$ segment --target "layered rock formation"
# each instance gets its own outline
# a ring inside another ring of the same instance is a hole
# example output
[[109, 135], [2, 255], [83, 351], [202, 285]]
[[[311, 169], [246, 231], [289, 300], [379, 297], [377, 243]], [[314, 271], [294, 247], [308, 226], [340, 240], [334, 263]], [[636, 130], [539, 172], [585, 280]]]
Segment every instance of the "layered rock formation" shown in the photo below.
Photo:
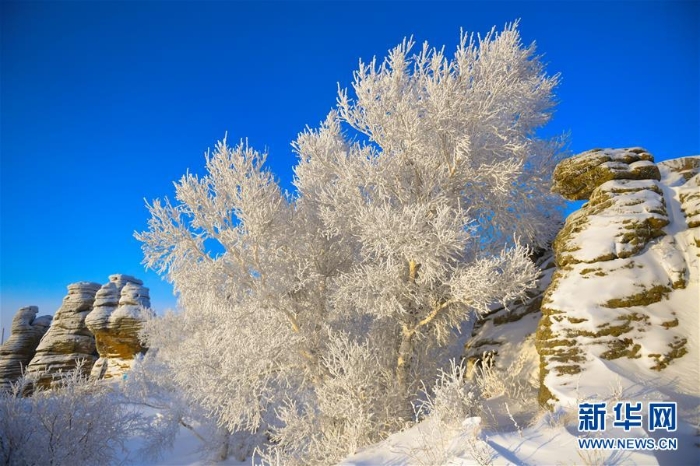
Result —
[[545, 404], [594, 396], [600, 389], [600, 380], [591, 380], [611, 370], [608, 361], [628, 360], [639, 373], [652, 377], [687, 354], [690, 333], [697, 332], [697, 249], [700, 244], [698, 230], [700, 216], [698, 186], [700, 158], [688, 158], [656, 165], [648, 152], [639, 148], [589, 151], [562, 162], [556, 169], [554, 190], [573, 200], [588, 199], [580, 210], [571, 215], [553, 244], [557, 269], [543, 299], [542, 316], [537, 328], [536, 343], [540, 359], [540, 403]]
[[86, 316], [86, 325], [95, 336], [97, 350], [100, 356], [92, 368], [91, 376], [95, 378], [108, 378], [121, 376], [124, 372], [131, 368], [135, 355], [145, 351], [138, 338], [138, 334], [142, 327], [143, 323], [151, 314], [148, 288], [143, 287], [143, 282], [131, 276], [118, 274], [109, 276], [110, 281], [97, 292], [93, 310]]
[[553, 184], [552, 191], [560, 194], [568, 200], [588, 200], [595, 189], [604, 183], [611, 180], [660, 180], [660, 173], [654, 162], [653, 156], [642, 148], [630, 148], [628, 149], [594, 149], [564, 160], [558, 164], [553, 175]]
[[[141, 280], [127, 275], [116, 274], [109, 277], [110, 282], [103, 286], [92, 282], [78, 282], [68, 286], [68, 293], [49, 328], [50, 317], [45, 317], [32, 321], [37, 311], [36, 307], [23, 308], [15, 319], [20, 332], [21, 344], [15, 337], [15, 323], [13, 323], [13, 336], [0, 352], [0, 378], [5, 370], [13, 374], [18, 364], [10, 361], [22, 361], [30, 375], [36, 377], [38, 385], [45, 387], [51, 386], [58, 373], [73, 370], [81, 361], [81, 371], [96, 378], [119, 376], [131, 367], [135, 355], [145, 351], [137, 337], [144, 321], [151, 316], [149, 293]], [[3, 369], [4, 359], [12, 369]], [[41, 329], [41, 335], [33, 337]]]
[[99, 284], [91, 282], [79, 282], [68, 285], [68, 294], [54, 317], [52, 324], [37, 348], [36, 354], [28, 366], [28, 373], [37, 376], [37, 383], [42, 386], [50, 386], [53, 379], [51, 375], [61, 371], [65, 372], [76, 368], [78, 360], [84, 360], [83, 370], [88, 374], [96, 358], [96, 354], [94, 337], [85, 324], [85, 318], [92, 309], [95, 299], [95, 295], [100, 288]]
[[[550, 284], [555, 268], [552, 250], [542, 251], [542, 255], [534, 260], [541, 271], [536, 288], [529, 292], [527, 299], [512, 304], [507, 307], [498, 307], [475, 323], [471, 337], [465, 347], [464, 357], [467, 362], [468, 376], [471, 377], [475, 368], [482, 364], [495, 364], [502, 370], [508, 370], [508, 364], [516, 357], [523, 354], [536, 355], [534, 348], [534, 335], [541, 317], [541, 305], [544, 293]], [[528, 368], [537, 383], [539, 361], [533, 360], [532, 367]]]
[[[588, 199], [582, 208], [570, 216], [553, 244], [556, 267], [550, 268], [544, 260], [539, 285], [528, 300], [505, 309], [496, 309], [475, 327], [465, 355], [471, 367], [494, 365], [511, 391], [483, 401], [494, 418], [512, 419], [520, 426], [532, 419], [521, 399], [532, 402], [529, 409], [533, 414], [536, 396], [540, 404], [554, 410], [553, 419], [575, 419], [579, 402], [607, 402], [608, 420], [617, 401], [642, 402], [645, 408], [648, 401], [674, 402], [677, 408], [677, 429], [672, 432], [680, 445], [697, 446], [700, 404], [700, 157], [689, 157], [656, 163], [647, 151], [637, 148], [618, 150], [595, 150], [564, 160], [557, 169], [554, 189], [570, 199]], [[660, 464], [687, 464], [687, 453], [679, 451], [656, 451], [649, 459]], [[647, 430], [648, 413], [644, 413], [644, 423], [640, 435], [658, 439], [669, 436], [669, 432]], [[567, 427], [575, 433], [577, 422]], [[499, 411], [503, 404], [509, 409]]]
[[37, 318], [38, 306], [28, 306], [20, 309], [13, 318], [10, 337], [0, 348], [0, 391], [8, 390], [13, 382], [18, 379], [35, 354], [37, 346], [51, 324], [52, 316], [46, 315]]
[[700, 157], [687, 157], [685, 158], [665, 161], [660, 164], [660, 169], [669, 186], [677, 191], [681, 209], [686, 223], [692, 234], [692, 244], [698, 257], [700, 257]]

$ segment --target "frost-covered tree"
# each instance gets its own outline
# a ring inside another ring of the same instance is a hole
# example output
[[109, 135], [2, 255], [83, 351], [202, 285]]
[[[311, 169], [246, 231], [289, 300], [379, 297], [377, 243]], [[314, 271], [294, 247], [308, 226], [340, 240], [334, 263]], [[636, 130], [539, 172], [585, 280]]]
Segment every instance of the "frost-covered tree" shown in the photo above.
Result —
[[[155, 462], [163, 452], [173, 447], [182, 427], [188, 429], [191, 435], [199, 441], [199, 449], [203, 452], [206, 459], [215, 461], [227, 458], [229, 454], [229, 445], [237, 441], [242, 446], [250, 443], [255, 439], [249, 439], [247, 434], [234, 436], [224, 427], [218, 426], [218, 420], [204, 412], [199, 404], [190, 400], [188, 391], [183, 391], [170, 377], [171, 369], [167, 363], [168, 357], [159, 356], [157, 349], [152, 349], [144, 355], [137, 357], [126, 379], [121, 384], [123, 396], [130, 404], [147, 408], [157, 412], [148, 427], [148, 435], [139, 453], [140, 458]], [[251, 453], [255, 444], [246, 449], [238, 448], [236, 453], [245, 453], [238, 459], [243, 460]]]
[[[156, 436], [147, 420], [134, 407], [124, 403], [120, 396], [110, 385], [89, 379], [83, 374], [81, 361], [75, 370], [62, 374], [56, 381], [58, 386], [52, 390], [45, 390], [36, 386], [36, 381], [40, 375], [24, 376], [14, 383], [11, 392], [0, 392], [0, 463], [6, 465], [75, 465], [115, 464], [123, 459], [126, 442], [134, 435]], [[32, 387], [32, 396], [24, 396]]]
[[[176, 185], [176, 201], [153, 201], [148, 231], [136, 235], [143, 243], [146, 264], [168, 277], [179, 294], [182, 312], [147, 325], [145, 337], [171, 367], [173, 380], [232, 432], [244, 430], [272, 440], [268, 458], [328, 462], [401, 426], [413, 413], [411, 405], [423, 382], [432, 380], [441, 366], [461, 351], [460, 331], [468, 330], [471, 320], [497, 302], [505, 303], [523, 296], [537, 276], [527, 248], [545, 245], [555, 234], [559, 203], [549, 192], [549, 180], [561, 147], [557, 141], [539, 139], [535, 132], [550, 119], [557, 76], [547, 76], [533, 46], [523, 47], [516, 26], [475, 39], [464, 34], [453, 58], [426, 45], [412, 56], [413, 40], [405, 40], [382, 62], [360, 63], [351, 92], [340, 90], [337, 105], [318, 129], [308, 129], [292, 144], [300, 159], [295, 169], [295, 194], [286, 196], [263, 165], [266, 157], [243, 142], [231, 149], [224, 139], [206, 159], [206, 176], [185, 175]], [[212, 254], [212, 241], [224, 252]]]

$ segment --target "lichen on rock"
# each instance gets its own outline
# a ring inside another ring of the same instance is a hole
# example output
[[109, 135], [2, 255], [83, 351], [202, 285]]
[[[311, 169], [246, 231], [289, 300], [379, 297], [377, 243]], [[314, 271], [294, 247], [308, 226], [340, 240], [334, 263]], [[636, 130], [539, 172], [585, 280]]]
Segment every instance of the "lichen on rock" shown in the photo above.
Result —
[[552, 191], [557, 193], [569, 200], [584, 200], [590, 197], [594, 189], [606, 182], [612, 180], [644, 180], [648, 179], [659, 180], [660, 174], [658, 169], [655, 165], [653, 156], [643, 148], [630, 148], [626, 149], [594, 149], [564, 160], [557, 165], [553, 175], [553, 186]]
[[[569, 199], [588, 200], [581, 209], [570, 215], [553, 245], [558, 268], [543, 298], [542, 315], [536, 334], [536, 345], [540, 358], [540, 403], [549, 406], [561, 396], [574, 397], [577, 383], [592, 366], [601, 367], [597, 361], [626, 359], [638, 361], [650, 370], [663, 370], [674, 358], [684, 357], [686, 340], [682, 323], [671, 304], [665, 304], [674, 291], [686, 289], [690, 275], [686, 256], [675, 238], [684, 226], [676, 223], [679, 200], [685, 214], [695, 215], [691, 204], [699, 190], [692, 188], [694, 177], [689, 175], [700, 163], [674, 162], [683, 173], [669, 178], [669, 166], [656, 167], [650, 154], [641, 148], [588, 151], [561, 162], [555, 171], [554, 190]], [[670, 195], [669, 184], [690, 186], [686, 195], [681, 188], [679, 199]]]

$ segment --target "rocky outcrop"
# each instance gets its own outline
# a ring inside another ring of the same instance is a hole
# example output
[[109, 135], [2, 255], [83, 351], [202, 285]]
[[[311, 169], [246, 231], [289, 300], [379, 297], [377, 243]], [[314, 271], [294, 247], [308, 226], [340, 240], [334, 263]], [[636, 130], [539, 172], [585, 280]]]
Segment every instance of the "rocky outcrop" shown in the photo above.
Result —
[[36, 349], [36, 354], [29, 364], [27, 372], [36, 376], [38, 385], [46, 387], [51, 385], [55, 374], [61, 371], [65, 372], [75, 369], [79, 360], [84, 361], [82, 369], [87, 375], [97, 357], [94, 337], [85, 324], [85, 318], [92, 309], [96, 294], [100, 287], [99, 283], [87, 282], [79, 282], [68, 285], [68, 294], [57, 312], [49, 329]]
[[[141, 280], [127, 275], [116, 274], [109, 277], [109, 283], [103, 286], [92, 282], [78, 282], [68, 286], [68, 292], [50, 327], [41, 340], [37, 337], [30, 355], [28, 350], [20, 350], [18, 344], [11, 339], [3, 348], [3, 353], [7, 345], [8, 360], [22, 358], [23, 364], [27, 364], [27, 373], [36, 379], [35, 384], [50, 388], [59, 373], [71, 371], [79, 365], [83, 374], [98, 378], [119, 376], [131, 367], [135, 355], [145, 351], [139, 341], [138, 334], [145, 320], [151, 316], [149, 293]], [[23, 308], [21, 325], [25, 334], [31, 333], [27, 324], [36, 314], [36, 307]], [[47, 320], [43, 318], [33, 321], [37, 329], [48, 327]], [[16, 328], [13, 323], [13, 337]]]
[[[606, 371], [604, 361], [634, 360], [640, 371], [660, 372], [687, 353], [688, 332], [697, 309], [682, 309], [692, 293], [697, 308], [697, 264], [687, 252], [688, 234], [698, 215], [697, 160], [655, 165], [652, 155], [640, 148], [589, 151], [561, 162], [555, 171], [553, 190], [572, 200], [589, 199], [580, 210], [570, 215], [554, 243], [556, 271], [542, 301], [542, 317], [537, 328], [536, 345], [540, 358], [540, 403], [546, 405], [559, 400], [585, 397], [600, 389], [599, 382], [585, 377], [587, 371]], [[692, 280], [692, 290], [685, 290]]]
[[[553, 254], [551, 250], [542, 251], [538, 258], [533, 258], [541, 272], [535, 288], [529, 292], [526, 299], [511, 304], [507, 307], [500, 306], [490, 312], [475, 323], [471, 336], [465, 347], [464, 358], [467, 364], [467, 373], [470, 378], [474, 374], [474, 369], [485, 363], [496, 364], [501, 370], [508, 370], [501, 360], [512, 361], [517, 355], [529, 352], [534, 354], [534, 337], [541, 314], [541, 305], [544, 293], [551, 282], [552, 276], [555, 269]], [[532, 371], [537, 374], [538, 367], [534, 366]]]
[[660, 169], [666, 179], [668, 179], [669, 185], [677, 190], [680, 203], [680, 207], [688, 227], [692, 233], [692, 243], [690, 247], [694, 247], [696, 256], [700, 257], [700, 157], [687, 157], [685, 158], [665, 161], [660, 164]]
[[590, 198], [594, 190], [605, 182], [612, 180], [660, 180], [659, 170], [653, 162], [653, 156], [644, 149], [640, 148], [630, 148], [628, 149], [594, 149], [564, 160], [557, 165], [553, 175], [553, 186], [552, 191], [560, 194], [570, 200], [585, 200]]
[[20, 308], [13, 318], [10, 337], [0, 348], [0, 391], [8, 390], [13, 382], [22, 375], [22, 370], [28, 365], [35, 354], [37, 346], [51, 324], [52, 316], [46, 315], [37, 318], [38, 307], [34, 306]]
[[669, 224], [663, 193], [656, 180], [615, 180], [602, 183], [591, 195], [585, 207], [570, 215], [554, 243], [557, 265], [561, 267], [577, 263], [592, 263], [630, 257], [640, 252], [651, 240], [666, 235], [662, 228]]
[[138, 338], [138, 334], [142, 327], [143, 323], [151, 314], [148, 288], [143, 287], [143, 281], [127, 275], [116, 274], [109, 277], [110, 281], [97, 292], [93, 310], [86, 316], [86, 325], [95, 336], [97, 350], [100, 356], [92, 368], [91, 376], [95, 378], [109, 378], [121, 376], [130, 368], [136, 355], [145, 351]]

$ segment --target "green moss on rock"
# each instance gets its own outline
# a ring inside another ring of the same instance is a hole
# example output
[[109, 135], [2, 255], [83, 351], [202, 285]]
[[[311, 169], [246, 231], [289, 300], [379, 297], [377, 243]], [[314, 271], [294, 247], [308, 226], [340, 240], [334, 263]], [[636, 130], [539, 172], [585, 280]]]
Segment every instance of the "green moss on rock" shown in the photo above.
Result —
[[647, 179], [660, 180], [660, 174], [657, 165], [644, 163], [630, 166], [636, 162], [653, 162], [653, 156], [643, 149], [639, 148], [632, 149], [606, 150], [588, 151], [564, 160], [558, 164], [554, 171], [552, 191], [560, 194], [570, 200], [587, 200], [595, 188], [610, 180], [619, 179], [634, 179], [638, 180]]
[[675, 318], [675, 319], [671, 321], [664, 322], [660, 325], [667, 329], [671, 328], [676, 327], [679, 325], [679, 321], [678, 318]]
[[656, 364], [650, 368], [657, 371], [665, 369], [672, 361], [681, 357], [689, 352], [686, 348], [687, 340], [686, 338], [675, 337], [674, 342], [669, 343], [670, 351], [665, 354], [649, 354], [648, 356], [656, 361]]
[[670, 293], [671, 288], [661, 285], [656, 285], [656, 286], [625, 298], [615, 298], [607, 301], [603, 306], [610, 308], [617, 308], [637, 306], [646, 306], [660, 301], [666, 297]]
[[612, 360], [624, 357], [632, 359], [640, 358], [639, 352], [641, 348], [641, 345], [637, 344], [630, 338], [623, 338], [621, 339], [615, 339], [607, 343], [609, 348], [609, 349], [601, 354], [601, 357], [608, 360]]

